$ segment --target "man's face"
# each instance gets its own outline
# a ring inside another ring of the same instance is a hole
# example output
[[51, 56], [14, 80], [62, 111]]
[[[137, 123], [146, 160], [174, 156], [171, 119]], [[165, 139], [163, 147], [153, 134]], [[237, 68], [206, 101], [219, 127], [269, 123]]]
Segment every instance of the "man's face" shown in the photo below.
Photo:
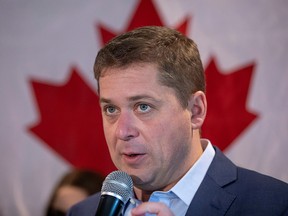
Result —
[[111, 68], [106, 70], [104, 76], [100, 77], [99, 83], [100, 91], [100, 100], [102, 112], [104, 131], [110, 154], [113, 161], [118, 169], [126, 172], [133, 177], [134, 186], [146, 190], [164, 189], [175, 183], [192, 166], [191, 155], [192, 136], [191, 113], [188, 109], [184, 109], [177, 98], [174, 89], [161, 85], [157, 78], [158, 71], [155, 65], [151, 64], [135, 64], [127, 68]]

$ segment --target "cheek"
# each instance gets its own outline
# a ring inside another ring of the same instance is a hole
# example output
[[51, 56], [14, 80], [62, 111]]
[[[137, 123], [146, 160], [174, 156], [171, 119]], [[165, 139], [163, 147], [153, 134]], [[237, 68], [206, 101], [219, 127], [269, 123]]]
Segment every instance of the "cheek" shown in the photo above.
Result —
[[110, 140], [114, 139], [115, 132], [114, 127], [115, 129], [115, 125], [109, 122], [106, 118], [102, 116], [103, 120], [103, 129], [105, 138], [107, 141]]
[[161, 133], [161, 136], [158, 136], [162, 143], [162, 150], [165, 154], [166, 152], [167, 157], [177, 157], [180, 153], [180, 157], [185, 155], [189, 151], [189, 147], [191, 144], [191, 136], [192, 132], [191, 123], [189, 117], [187, 118], [181, 118], [181, 120], [173, 121], [168, 122], [162, 126], [161, 131], [158, 133]]
[[110, 124], [110, 126], [104, 124], [106, 123], [103, 123], [104, 134], [107, 145], [111, 156], [112, 156], [112, 155], [115, 151], [115, 143], [116, 143], [114, 134], [113, 129], [113, 128]]
[[150, 149], [151, 153], [158, 157], [160, 159], [168, 149], [169, 146], [168, 143], [171, 139], [172, 135], [170, 131], [170, 126], [167, 126], [165, 123], [157, 121], [159, 122], [155, 122], [155, 124], [151, 124], [143, 130], [142, 131], [142, 137], [144, 138], [144, 142], [149, 146], [148, 148]]

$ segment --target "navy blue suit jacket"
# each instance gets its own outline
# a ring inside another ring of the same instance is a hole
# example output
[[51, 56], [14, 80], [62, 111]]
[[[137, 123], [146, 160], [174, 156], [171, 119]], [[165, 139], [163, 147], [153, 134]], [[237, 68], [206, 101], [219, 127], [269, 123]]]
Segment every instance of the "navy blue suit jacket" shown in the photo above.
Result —
[[[288, 216], [288, 184], [285, 183], [271, 177], [263, 175], [254, 171], [248, 170], [235, 166], [217, 147], [215, 148], [216, 154], [205, 176], [190, 205], [186, 214], [188, 216], [261, 216]], [[98, 206], [100, 194], [98, 193], [77, 204], [70, 209], [69, 216], [94, 216]]]

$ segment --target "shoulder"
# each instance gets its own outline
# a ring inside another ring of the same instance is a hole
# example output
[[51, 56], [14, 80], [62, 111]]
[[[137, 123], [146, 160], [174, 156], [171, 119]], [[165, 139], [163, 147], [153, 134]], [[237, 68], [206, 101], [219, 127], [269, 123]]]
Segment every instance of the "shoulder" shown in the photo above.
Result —
[[[239, 167], [237, 167], [237, 178], [238, 184], [243, 185], [244, 185], [247, 191], [251, 193], [252, 191], [255, 193], [265, 194], [268, 196], [273, 194], [274, 195], [278, 195], [282, 197], [286, 197], [287, 203], [288, 201], [288, 184], [282, 181], [267, 175], [265, 175], [255, 171]], [[277, 200], [277, 197], [272, 198]]]
[[214, 183], [216, 185], [224, 190], [228, 194], [234, 195], [235, 199], [231, 207], [236, 212], [244, 212], [248, 214], [250, 212], [261, 212], [265, 215], [275, 215], [275, 212], [280, 213], [288, 210], [288, 184], [270, 176], [262, 174], [258, 172], [237, 166], [224, 155], [219, 149], [215, 148], [215, 156], [207, 173]]
[[82, 215], [89, 216], [94, 216], [98, 207], [99, 202], [100, 198], [100, 193], [97, 193], [93, 195], [78, 203], [73, 206], [72, 206], [67, 215], [68, 216], [84, 216]]
[[230, 193], [236, 194], [236, 198], [234, 203], [233, 203], [236, 207], [237, 211], [246, 213], [257, 212], [263, 215], [285, 215], [288, 211], [288, 184], [272, 177], [250, 170], [238, 167], [237, 168], [237, 179], [234, 183], [224, 189]]
[[[230, 160], [216, 147], [214, 147], [216, 153], [212, 163], [211, 164], [209, 172], [208, 172], [219, 185], [223, 187], [234, 184], [237, 185], [242, 192], [245, 191], [245, 188], [250, 191], [265, 191], [269, 190], [270, 192], [275, 191], [281, 193], [286, 192], [288, 197], [288, 184], [282, 181], [267, 175], [262, 174], [258, 172], [237, 166]], [[239, 187], [241, 184], [241, 188]]]

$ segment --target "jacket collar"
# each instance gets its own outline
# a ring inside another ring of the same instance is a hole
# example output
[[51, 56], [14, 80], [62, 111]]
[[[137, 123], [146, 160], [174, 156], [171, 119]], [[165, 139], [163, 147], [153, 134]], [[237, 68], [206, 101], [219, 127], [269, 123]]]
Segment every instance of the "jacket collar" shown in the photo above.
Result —
[[235, 199], [236, 195], [230, 193], [225, 190], [224, 187], [232, 182], [236, 181], [237, 177], [237, 168], [218, 148], [214, 146], [215, 152], [215, 156], [209, 168], [205, 177], [202, 182], [191, 203], [186, 214], [195, 216], [206, 215], [220, 216], [225, 214]]

